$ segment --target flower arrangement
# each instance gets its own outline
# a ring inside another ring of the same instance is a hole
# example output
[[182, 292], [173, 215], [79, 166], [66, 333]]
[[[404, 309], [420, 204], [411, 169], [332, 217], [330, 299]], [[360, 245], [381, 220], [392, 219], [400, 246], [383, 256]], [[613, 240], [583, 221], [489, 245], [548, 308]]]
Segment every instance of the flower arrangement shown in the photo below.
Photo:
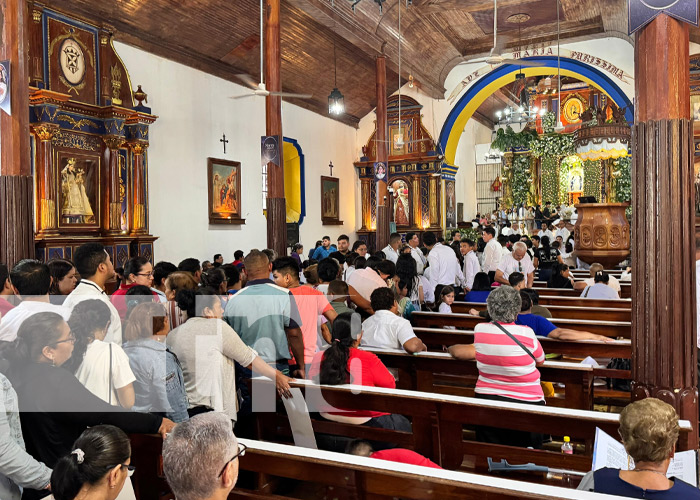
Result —
[[619, 175], [613, 179], [614, 187], [614, 191], [616, 194], [616, 199], [611, 201], [618, 202], [625, 202], [631, 200], [631, 159], [629, 156], [620, 158], [613, 161], [613, 166], [615, 170]]
[[545, 114], [542, 118], [541, 123], [542, 121], [542, 127], [545, 133], [550, 133], [554, 132], [556, 121], [555, 113], [550, 111]]

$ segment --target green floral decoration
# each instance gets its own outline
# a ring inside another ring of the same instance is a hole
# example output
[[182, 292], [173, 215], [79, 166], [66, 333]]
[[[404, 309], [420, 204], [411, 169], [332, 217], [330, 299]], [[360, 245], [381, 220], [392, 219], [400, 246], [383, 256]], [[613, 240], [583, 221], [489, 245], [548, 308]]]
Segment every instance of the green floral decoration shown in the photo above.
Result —
[[513, 200], [515, 205], [526, 204], [528, 200], [529, 184], [530, 156], [527, 154], [516, 154], [513, 164], [512, 186]]
[[613, 161], [613, 165], [616, 171], [620, 173], [619, 177], [614, 179], [614, 189], [617, 199], [613, 202], [624, 202], [631, 201], [631, 157], [627, 156]]
[[[472, 227], [465, 228], [456, 228], [461, 234], [461, 240], [468, 239], [476, 242], [481, 235], [482, 234]], [[445, 230], [444, 236], [446, 241], [451, 241], [452, 235], [451, 237], [452, 229]]]
[[599, 201], [601, 197], [601, 165], [599, 161], [592, 161], [588, 160], [588, 161], [583, 162], [584, 178], [584, 187], [583, 196], [593, 196]]
[[550, 133], [554, 132], [556, 121], [555, 113], [550, 111], [545, 114], [542, 118], [542, 126], [545, 133]]
[[537, 131], [526, 129], [517, 133], [509, 126], [505, 128], [499, 128], [496, 134], [496, 139], [492, 142], [491, 147], [505, 153], [516, 151], [523, 151], [528, 149], [531, 142], [538, 137]]
[[559, 183], [559, 159], [553, 156], [544, 156], [541, 160], [541, 175], [542, 197], [542, 205], [548, 201], [554, 203], [558, 203]]
[[574, 138], [572, 134], [559, 134], [555, 133], [540, 136], [531, 142], [529, 146], [533, 156], [538, 157], [555, 157], [560, 158], [575, 154]]

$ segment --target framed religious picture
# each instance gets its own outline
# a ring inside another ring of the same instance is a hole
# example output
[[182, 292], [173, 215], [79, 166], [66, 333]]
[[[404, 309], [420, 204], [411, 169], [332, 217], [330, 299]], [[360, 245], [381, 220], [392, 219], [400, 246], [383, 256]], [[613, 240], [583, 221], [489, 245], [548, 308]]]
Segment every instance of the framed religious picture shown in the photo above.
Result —
[[340, 225], [344, 223], [339, 218], [339, 179], [334, 177], [321, 176], [321, 217], [323, 225]]
[[81, 230], [100, 227], [100, 169], [100, 156], [80, 153], [72, 151], [62, 150], [57, 152], [58, 168], [58, 200], [57, 213], [60, 230]]
[[210, 224], [245, 224], [245, 219], [241, 219], [241, 162], [212, 158], [208, 158], [208, 181], [207, 185], [208, 197], [208, 214]]

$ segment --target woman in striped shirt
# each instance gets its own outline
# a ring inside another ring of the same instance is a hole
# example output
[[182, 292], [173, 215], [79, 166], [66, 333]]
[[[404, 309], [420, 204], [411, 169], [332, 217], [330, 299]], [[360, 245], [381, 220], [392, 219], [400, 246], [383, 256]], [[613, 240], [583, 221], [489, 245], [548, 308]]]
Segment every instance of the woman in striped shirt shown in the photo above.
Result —
[[[540, 382], [540, 374], [536, 367], [544, 362], [545, 356], [541, 346], [531, 328], [514, 324], [521, 307], [521, 296], [513, 287], [502, 286], [492, 291], [487, 300], [487, 308], [493, 323], [481, 323], [474, 328], [474, 345], [456, 345], [449, 348], [450, 355], [458, 359], [469, 360], [476, 359], [479, 375], [475, 391], [477, 398], [513, 403], [546, 404]], [[527, 432], [480, 427], [476, 429], [478, 441], [529, 447], [539, 447], [541, 443], [541, 435], [534, 435]]]

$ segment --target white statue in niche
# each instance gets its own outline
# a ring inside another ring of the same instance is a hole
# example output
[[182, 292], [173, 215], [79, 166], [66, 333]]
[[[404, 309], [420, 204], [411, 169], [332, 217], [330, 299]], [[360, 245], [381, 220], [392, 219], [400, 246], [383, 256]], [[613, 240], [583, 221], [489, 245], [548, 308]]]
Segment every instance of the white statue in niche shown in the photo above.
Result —
[[87, 223], [94, 222], [94, 214], [85, 189], [85, 173], [84, 169], [76, 167], [76, 158], [69, 158], [66, 165], [61, 172], [61, 185], [63, 197], [62, 210], [62, 215], [64, 222], [73, 223]]

